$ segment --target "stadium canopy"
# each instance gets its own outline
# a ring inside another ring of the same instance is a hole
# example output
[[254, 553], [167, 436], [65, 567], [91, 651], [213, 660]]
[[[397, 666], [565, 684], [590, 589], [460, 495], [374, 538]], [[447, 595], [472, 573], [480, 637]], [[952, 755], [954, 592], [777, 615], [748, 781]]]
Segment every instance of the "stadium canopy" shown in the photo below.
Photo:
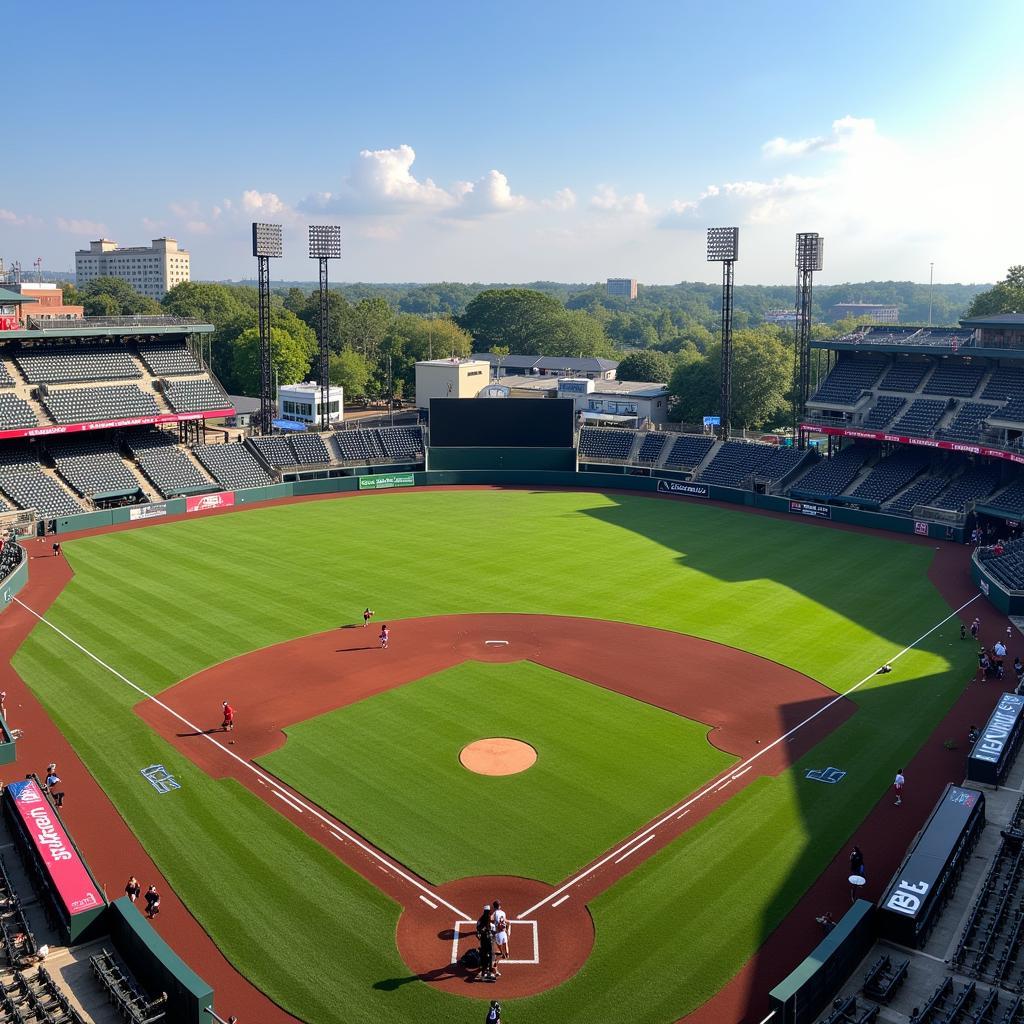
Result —
[[307, 424], [295, 421], [284, 419], [273, 419], [271, 425], [275, 428], [286, 431], [305, 431], [307, 428]]

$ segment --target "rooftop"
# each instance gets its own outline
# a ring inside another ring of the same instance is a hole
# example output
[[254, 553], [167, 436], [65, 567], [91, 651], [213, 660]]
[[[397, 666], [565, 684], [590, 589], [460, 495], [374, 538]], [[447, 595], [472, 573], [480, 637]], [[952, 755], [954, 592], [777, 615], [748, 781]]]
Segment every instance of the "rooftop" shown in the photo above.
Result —
[[500, 361], [502, 368], [548, 370], [574, 372], [603, 372], [615, 369], [618, 365], [617, 361], [596, 357], [561, 357], [530, 355], [517, 355], [499, 356], [492, 353], [474, 353], [471, 359], [488, 361], [493, 367]]
[[961, 325], [970, 328], [996, 328], [1000, 327], [1015, 328], [1024, 328], [1024, 313], [1013, 312], [974, 318], [965, 318], [960, 321]]
[[417, 362], [417, 365], [439, 366], [446, 366], [446, 367], [467, 365], [479, 363], [484, 357], [473, 356], [468, 358], [453, 358], [443, 359], [421, 360]]
[[[212, 333], [215, 327], [196, 319], [171, 316], [121, 316], [117, 317], [85, 317], [68, 320], [29, 317], [29, 325], [25, 328], [3, 332], [3, 340], [38, 340], [60, 338], [82, 338], [169, 334]], [[19, 296], [18, 301], [37, 301]], [[0, 301], [4, 301], [0, 291]]]
[[[661, 383], [608, 380], [598, 379], [591, 382], [594, 386], [592, 394], [635, 397], [660, 397], [667, 393], [667, 386]], [[514, 390], [540, 392], [556, 392], [560, 378], [554, 376], [540, 377], [533, 375], [508, 375], [501, 378], [500, 383]]]
[[22, 304], [39, 302], [34, 298], [26, 297], [23, 295], [0, 287], [0, 303], [9, 304]]

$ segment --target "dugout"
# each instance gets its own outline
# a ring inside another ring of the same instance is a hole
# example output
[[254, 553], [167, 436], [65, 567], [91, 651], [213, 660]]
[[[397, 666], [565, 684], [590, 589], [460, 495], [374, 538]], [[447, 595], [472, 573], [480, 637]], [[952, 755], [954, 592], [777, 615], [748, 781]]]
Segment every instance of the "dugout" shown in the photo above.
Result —
[[567, 399], [550, 399], [535, 401], [493, 398], [452, 399], [432, 398], [429, 407], [429, 442], [426, 449], [426, 466], [428, 470], [494, 470], [501, 471], [560, 470], [574, 472], [576, 468], [574, 401]]
[[1024, 697], [1010, 693], [1002, 693], [989, 719], [972, 748], [967, 759], [967, 780], [995, 787], [1002, 784], [1015, 759], [1024, 735]]

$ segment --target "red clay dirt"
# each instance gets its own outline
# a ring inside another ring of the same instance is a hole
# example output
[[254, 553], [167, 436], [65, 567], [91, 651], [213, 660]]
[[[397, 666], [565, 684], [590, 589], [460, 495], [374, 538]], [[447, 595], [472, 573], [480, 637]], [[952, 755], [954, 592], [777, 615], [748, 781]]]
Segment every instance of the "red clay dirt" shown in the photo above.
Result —
[[[566, 980], [582, 966], [594, 938], [586, 903], [746, 785], [763, 775], [780, 773], [847, 718], [855, 706], [814, 681], [776, 663], [705, 640], [641, 626], [590, 619], [531, 615], [469, 615], [392, 621], [389, 650], [380, 649], [375, 628], [346, 627], [268, 647], [213, 666], [160, 693], [161, 706], [146, 700], [135, 706], [139, 716], [211, 776], [235, 778], [403, 905], [398, 949], [417, 975], [442, 989], [464, 992], [465, 973], [451, 970], [453, 909], [443, 903], [445, 889], [435, 889], [342, 823], [264, 771], [253, 772], [252, 761], [284, 745], [286, 727], [466, 661], [509, 662], [527, 659], [711, 726], [710, 742], [742, 759], [757, 756], [748, 770], [733, 778], [734, 768], [722, 773], [691, 806], [676, 808], [654, 827], [637, 833], [636, 856], [601, 856], [553, 894], [551, 887], [527, 880], [502, 879], [496, 890], [469, 878], [453, 884], [463, 902], [447, 901], [472, 921], [478, 916], [482, 897], [503, 899], [512, 918], [545, 899], [535, 915], [544, 951], [539, 964], [509, 964], [500, 985], [502, 996], [531, 995]], [[236, 707], [236, 728], [229, 736], [216, 728], [223, 698]], [[820, 715], [782, 744], [770, 743], [816, 712]], [[614, 852], [625, 853], [630, 836]]]
[[[164, 893], [163, 912], [155, 925], [179, 954], [216, 987], [218, 1011], [265, 1024], [296, 1020], [273, 1003], [234, 969], [186, 909], [167, 897], [172, 890], [97, 784], [8, 662], [37, 620], [16, 604], [0, 615], [0, 687], [8, 692], [7, 706], [13, 724], [26, 731], [19, 744], [19, 771], [40, 767], [56, 756], [71, 797], [63, 814], [99, 879], [112, 897], [120, 894], [121, 880], [135, 872], [144, 883], [155, 882]], [[908, 783], [902, 808], [896, 809], [887, 793], [850, 839], [864, 848], [871, 871], [865, 897], [875, 899], [946, 782], [963, 778], [962, 751], [945, 751], [942, 740], [964, 734], [970, 724], [985, 720], [1000, 691], [990, 685], [969, 686], [906, 771]], [[847, 907], [846, 850], [842, 850], [777, 929], [767, 936], [760, 950], [717, 995], [684, 1019], [699, 1024], [749, 1024], [762, 1019], [767, 1010], [767, 993], [821, 938], [813, 917], [828, 908], [837, 918]], [[969, 548], [911, 536], [889, 538], [937, 550], [928, 576], [953, 608], [978, 595], [970, 579]], [[43, 614], [72, 575], [63, 559], [49, 557], [49, 542], [28, 543], [32, 556], [31, 579], [20, 597]], [[960, 612], [966, 623], [981, 609], [983, 620], [982, 640], [989, 643], [1004, 632], [1008, 621], [984, 601]], [[847, 524], [802, 520], [803, 527], [877, 535], [877, 531]], [[315, 500], [349, 500], [362, 496], [354, 493], [274, 500], [259, 507]], [[82, 536], [159, 525], [151, 521], [121, 524], [75, 535]], [[786, 513], [744, 509], [744, 514], [787, 520]], [[233, 514], [245, 507], [201, 513], [205, 515]], [[484, 486], [476, 488], [450, 487], [428, 489], [527, 489]], [[691, 500], [647, 494], [648, 499], [667, 501]], [[738, 512], [733, 504], [697, 501]], [[635, 492], [611, 489], [601, 493], [637, 496]], [[165, 518], [166, 523], [191, 517], [184, 514]]]

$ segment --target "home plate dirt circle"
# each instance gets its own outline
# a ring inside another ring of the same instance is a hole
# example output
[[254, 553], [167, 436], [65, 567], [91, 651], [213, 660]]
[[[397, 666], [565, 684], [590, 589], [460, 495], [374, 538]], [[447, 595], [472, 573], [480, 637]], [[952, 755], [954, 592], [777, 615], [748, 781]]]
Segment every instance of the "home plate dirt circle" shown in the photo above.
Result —
[[537, 750], [526, 742], [511, 738], [495, 737], [477, 740], [466, 745], [460, 752], [459, 759], [463, 766], [474, 773], [490, 776], [506, 776], [522, 772], [531, 767], [537, 759]]
[[[445, 991], [478, 999], [516, 998], [537, 994], [560, 984], [577, 974], [591, 953], [595, 935], [593, 922], [585, 903], [577, 896], [557, 899], [557, 910], [550, 903], [531, 913], [526, 912], [552, 893], [552, 886], [539, 881], [517, 877], [483, 876], [449, 882], [434, 890], [439, 897], [461, 912], [447, 912], [448, 921], [442, 915], [448, 910], [425, 897], [410, 902], [399, 919], [396, 937], [398, 949], [408, 967], [422, 980]], [[479, 970], [464, 968], [459, 961], [468, 950], [479, 947], [474, 925], [484, 906], [498, 899], [509, 918], [509, 960], [496, 959], [496, 966], [502, 976], [493, 983], [480, 981]]]

